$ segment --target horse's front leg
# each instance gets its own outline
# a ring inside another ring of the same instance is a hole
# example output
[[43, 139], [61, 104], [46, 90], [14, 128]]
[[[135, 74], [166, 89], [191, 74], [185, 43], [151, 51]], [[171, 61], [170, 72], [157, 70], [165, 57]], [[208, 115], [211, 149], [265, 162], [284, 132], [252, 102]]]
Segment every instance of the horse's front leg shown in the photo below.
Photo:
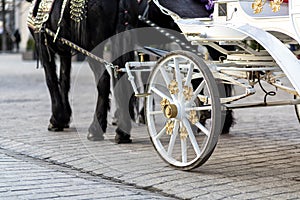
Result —
[[64, 112], [64, 128], [69, 128], [69, 125], [72, 112], [71, 107], [69, 101], [70, 82], [71, 66], [71, 53], [70, 55], [60, 56], [61, 67], [60, 68], [60, 78], [59, 80], [60, 92], [62, 100]]
[[63, 103], [60, 92], [59, 84], [57, 75], [56, 70], [55, 57], [53, 52], [50, 52], [42, 51], [42, 59], [45, 75], [46, 82], [50, 95], [51, 101], [52, 115], [50, 119], [50, 123], [48, 127], [49, 132], [50, 131], [62, 131], [65, 126], [65, 115]]

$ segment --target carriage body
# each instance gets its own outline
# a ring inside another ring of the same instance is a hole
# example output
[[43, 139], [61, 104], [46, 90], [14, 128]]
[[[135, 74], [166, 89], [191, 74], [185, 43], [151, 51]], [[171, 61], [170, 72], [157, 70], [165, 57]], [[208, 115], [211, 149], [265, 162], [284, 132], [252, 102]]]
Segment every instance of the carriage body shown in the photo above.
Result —
[[[203, 32], [203, 26], [216, 26], [220, 24], [227, 26], [231, 26], [233, 25], [238, 26], [244, 24], [248, 24], [255, 27], [259, 28], [265, 31], [274, 33], [276, 37], [280, 39], [284, 39], [284, 36], [292, 38], [300, 44], [300, 2], [296, 0], [290, 0], [289, 3], [282, 3], [280, 6], [280, 10], [274, 13], [268, 3], [264, 4], [262, 12], [258, 13], [254, 13], [254, 10], [250, 7], [252, 7], [253, 0], [219, 0], [215, 2], [214, 11], [212, 17], [205, 18], [191, 19], [183, 19], [178, 16], [171, 15], [178, 23], [183, 33], [195, 32]], [[215, 33], [222, 32], [221, 38], [214, 37], [213, 33], [210, 37], [212, 37], [211, 40], [228, 40], [235, 39], [228, 36], [233, 33], [226, 31], [214, 31]], [[190, 20], [189, 21], [184, 22], [186, 20]], [[193, 28], [192, 23], [194, 26]]]
[[[300, 84], [299, 80], [300, 74], [300, 62], [297, 57], [300, 53], [300, 2], [296, 0], [289, 0], [289, 3], [282, 3], [279, 12], [273, 12], [270, 8], [268, 3], [264, 4], [262, 13], [254, 14], [252, 7], [253, 0], [221, 0], [215, 1], [213, 17], [201, 18], [182, 18], [177, 14], [160, 5], [158, 0], [152, 1], [166, 14], [171, 16], [177, 24], [188, 41], [194, 45], [211, 47], [224, 55], [220, 60], [211, 60], [207, 55], [197, 55], [185, 52], [172, 52], [161, 58], [155, 66], [150, 76], [147, 93], [152, 95], [147, 97], [146, 105], [148, 128], [151, 140], [160, 156], [171, 165], [184, 170], [189, 170], [205, 163], [212, 153], [217, 143], [224, 121], [224, 110], [242, 108], [267, 106], [294, 105], [298, 118], [300, 122]], [[271, 94], [267, 91], [263, 102], [239, 103], [240, 100], [256, 93], [255, 85], [259, 85], [263, 90], [262, 82], [266, 83], [291, 95], [292, 99], [280, 101], [267, 101], [267, 96]], [[238, 94], [227, 95], [220, 83], [242, 88], [243, 92]], [[152, 105], [156, 99], [159, 107]], [[283, 79], [287, 79], [289, 83], [285, 84]], [[233, 50], [227, 47], [234, 46]]]
[[[296, 80], [300, 74], [300, 64], [293, 54], [299, 54], [298, 49], [291, 53], [289, 49], [291, 44], [298, 46], [300, 43], [300, 2], [296, 0], [292, 0], [287, 3], [282, 3], [279, 12], [273, 12], [268, 4], [265, 4], [261, 13], [255, 14], [251, 6], [254, 1], [244, 0], [240, 1], [232, 0], [222, 0], [220, 1], [216, 1], [213, 18], [191, 19], [174, 18], [182, 31], [188, 40], [201, 45], [206, 43], [208, 44], [212, 44], [216, 42], [221, 43], [229, 43], [253, 40], [257, 42], [267, 50], [266, 54], [271, 54], [270, 61], [274, 60], [289, 78], [297, 92], [300, 93], [300, 82]], [[248, 58], [239, 57], [236, 53], [227, 52], [229, 59], [233, 53], [234, 55], [237, 60], [243, 60]], [[256, 61], [260, 60], [259, 56], [258, 54], [253, 57]], [[264, 60], [266, 55], [260, 58]]]

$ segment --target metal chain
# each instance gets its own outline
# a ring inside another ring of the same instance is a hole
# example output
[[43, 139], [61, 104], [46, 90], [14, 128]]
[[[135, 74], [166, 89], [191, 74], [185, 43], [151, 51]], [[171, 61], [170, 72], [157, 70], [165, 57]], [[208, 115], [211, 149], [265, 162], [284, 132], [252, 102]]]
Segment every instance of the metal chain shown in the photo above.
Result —
[[193, 52], [194, 53], [200, 53], [197, 50], [185, 42], [181, 40], [173, 34], [168, 31], [165, 29], [160, 27], [156, 24], [150, 20], [139, 14], [138, 19], [141, 21], [145, 23], [149, 26], [154, 28], [162, 34], [169, 38], [172, 41], [180, 44], [180, 46], [184, 48]]
[[[77, 45], [70, 41], [64, 38], [61, 38], [61, 37], [57, 39], [60, 41], [64, 44], [89, 57], [105, 65], [106, 68], [108, 72], [112, 77], [112, 69], [116, 69], [119, 67], [115, 65], [114, 65], [110, 62], [106, 61], [105, 59], [101, 58]], [[55, 37], [55, 33], [49, 29], [47, 28], [45, 28], [45, 31], [49, 36], [54, 37]]]
[[[114, 66], [113, 64], [107, 61], [102, 58], [101, 58], [90, 52], [77, 45], [70, 41], [64, 38], [59, 37], [58, 40], [75, 50], [91, 58], [96, 60], [97, 61], [106, 65], [110, 65]], [[55, 33], [49, 29], [47, 28], [45, 28], [46, 33], [50, 36], [53, 37], [55, 36]]]

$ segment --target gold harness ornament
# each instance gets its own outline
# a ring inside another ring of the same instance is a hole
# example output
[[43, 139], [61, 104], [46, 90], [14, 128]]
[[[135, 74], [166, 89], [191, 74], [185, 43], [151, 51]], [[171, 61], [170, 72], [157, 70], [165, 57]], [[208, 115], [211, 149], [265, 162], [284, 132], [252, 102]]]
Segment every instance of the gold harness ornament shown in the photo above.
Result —
[[[34, 0], [31, 4], [29, 11], [29, 14], [27, 20], [27, 26], [34, 30], [35, 34], [41, 31], [43, 25], [49, 18], [50, 13], [55, 0], [41, 0], [39, 4], [40, 5], [36, 5], [38, 0]], [[86, 17], [86, 10], [87, 0], [70, 0], [70, 18], [77, 23], [78, 23]], [[54, 40], [54, 42], [59, 32], [60, 26], [62, 19], [68, 0], [64, 0], [62, 4], [60, 16], [58, 23], [58, 29], [55, 35]], [[34, 13], [35, 7], [38, 6], [37, 13], [35, 15]]]
[[85, 9], [87, 2], [87, 0], [71, 0], [70, 3], [71, 4], [70, 9], [70, 18], [76, 22], [78, 23], [83, 20], [86, 16], [86, 9]]
[[[53, 4], [55, 0], [41, 0], [40, 4], [38, 5], [36, 5], [37, 0], [34, 0], [31, 5], [29, 10], [29, 14], [27, 20], [27, 25], [36, 32], [36, 33], [41, 31], [42, 27], [43, 24], [48, 20], [51, 9]], [[39, 6], [37, 12], [36, 16], [34, 16], [34, 10], [35, 6]]]

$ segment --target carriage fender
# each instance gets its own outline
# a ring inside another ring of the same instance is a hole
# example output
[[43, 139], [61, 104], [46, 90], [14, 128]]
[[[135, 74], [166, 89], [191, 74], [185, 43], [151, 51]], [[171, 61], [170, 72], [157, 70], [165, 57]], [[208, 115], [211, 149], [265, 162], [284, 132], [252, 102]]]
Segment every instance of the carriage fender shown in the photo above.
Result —
[[250, 37], [251, 37], [264, 47], [277, 63], [282, 70], [286, 75], [295, 89], [300, 95], [300, 62], [294, 54], [289, 50], [285, 44], [284, 44], [278, 39], [271, 34], [259, 28], [252, 26], [248, 24], [238, 25], [227, 25], [226, 26], [242, 33]]

